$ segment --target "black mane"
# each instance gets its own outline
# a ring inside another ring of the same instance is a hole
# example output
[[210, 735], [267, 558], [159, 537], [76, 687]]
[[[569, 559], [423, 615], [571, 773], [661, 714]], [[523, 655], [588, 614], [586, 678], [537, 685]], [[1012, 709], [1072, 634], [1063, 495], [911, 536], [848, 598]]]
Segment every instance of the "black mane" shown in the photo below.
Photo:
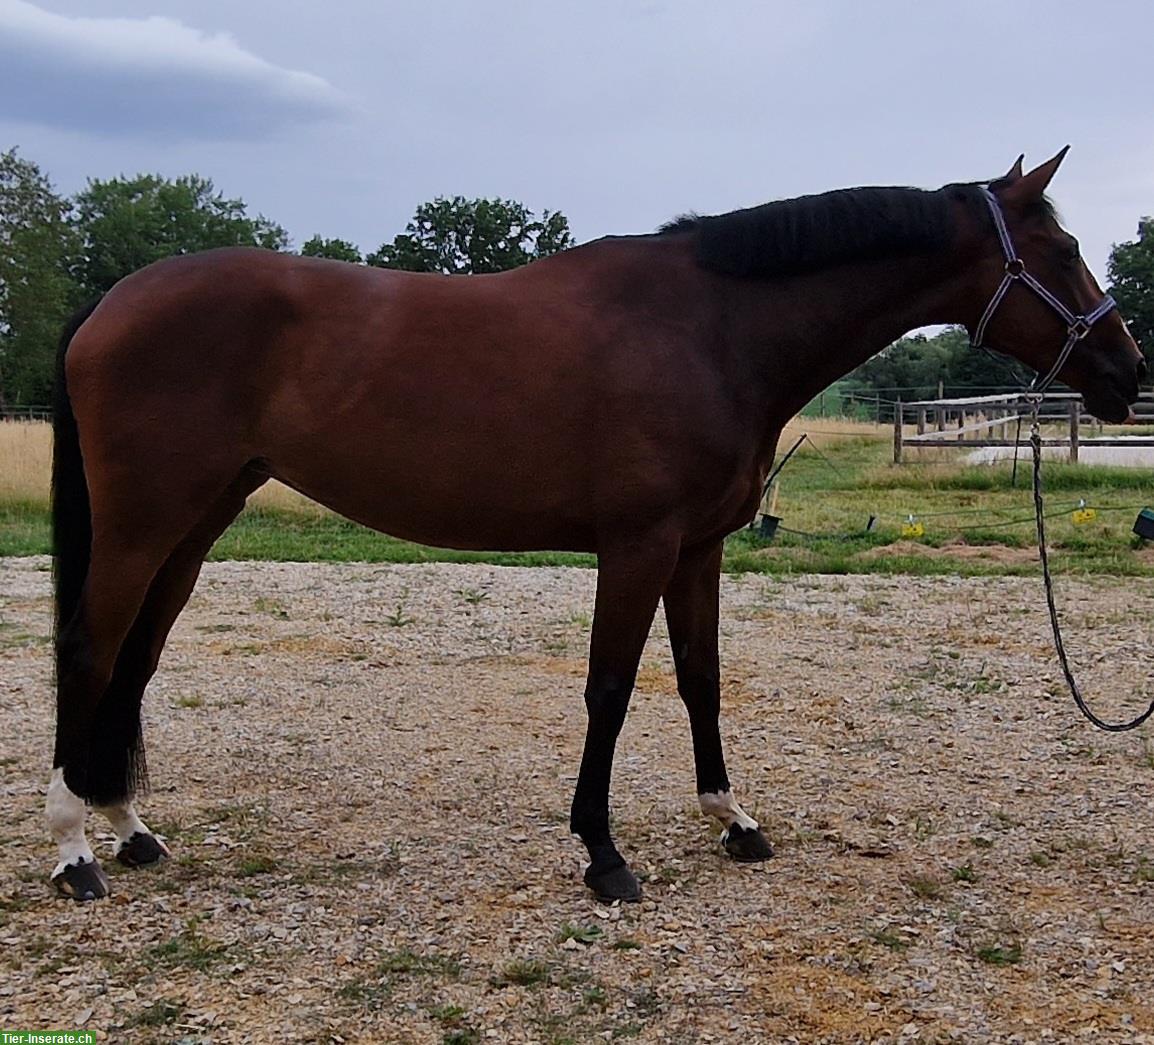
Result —
[[696, 237], [696, 258], [702, 267], [729, 275], [759, 277], [797, 274], [839, 264], [930, 251], [948, 245], [953, 236], [952, 204], [961, 201], [981, 204], [980, 186], [973, 184], [954, 184], [934, 191], [897, 187], [870, 187], [845, 189], [765, 204], [716, 216], [684, 215], [661, 227], [658, 234], [693, 233]]

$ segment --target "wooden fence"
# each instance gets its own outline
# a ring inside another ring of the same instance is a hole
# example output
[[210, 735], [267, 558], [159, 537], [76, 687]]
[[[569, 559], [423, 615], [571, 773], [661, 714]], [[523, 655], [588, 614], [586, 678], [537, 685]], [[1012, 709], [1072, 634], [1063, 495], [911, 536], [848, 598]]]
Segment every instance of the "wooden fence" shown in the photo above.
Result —
[[[894, 409], [894, 463], [902, 463], [907, 447], [942, 447], [960, 449], [988, 447], [1014, 447], [1018, 441], [1018, 426], [1029, 424], [1030, 408], [1018, 393], [897, 403]], [[1104, 435], [1102, 423], [1086, 414], [1080, 395], [1073, 393], [1047, 394], [1040, 415], [1043, 425], [1042, 446], [1067, 447], [1070, 462], [1077, 463], [1080, 447], [1154, 447], [1154, 436], [1130, 436]], [[1141, 423], [1154, 425], [1154, 393], [1143, 393], [1133, 408]], [[1059, 425], [1063, 435], [1045, 434]], [[1086, 435], [1083, 430], [1088, 427], [1098, 435]], [[1022, 440], [1028, 440], [1028, 430], [1021, 433]]]

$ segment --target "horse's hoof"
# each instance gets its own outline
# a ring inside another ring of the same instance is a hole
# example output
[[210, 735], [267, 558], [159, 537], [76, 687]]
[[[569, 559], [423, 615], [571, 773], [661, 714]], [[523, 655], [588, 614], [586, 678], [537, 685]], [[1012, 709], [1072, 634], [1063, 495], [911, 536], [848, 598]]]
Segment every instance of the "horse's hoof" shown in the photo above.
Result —
[[623, 863], [609, 870], [594, 874], [592, 865], [585, 871], [584, 880], [587, 886], [594, 892], [598, 899], [607, 902], [619, 901], [626, 902], [639, 902], [642, 895], [640, 883], [626, 864]]
[[63, 870], [52, 877], [52, 882], [61, 895], [79, 901], [89, 901], [107, 897], [110, 892], [109, 882], [97, 861], [93, 860], [87, 862], [65, 866]]
[[734, 823], [723, 836], [723, 844], [725, 849], [733, 859], [739, 862], [759, 862], [773, 857], [774, 853], [772, 847], [759, 828], [744, 828]]
[[116, 858], [123, 865], [133, 868], [147, 867], [158, 863], [168, 858], [170, 854], [166, 846], [152, 834], [138, 831], [131, 835], [129, 839], [117, 849]]

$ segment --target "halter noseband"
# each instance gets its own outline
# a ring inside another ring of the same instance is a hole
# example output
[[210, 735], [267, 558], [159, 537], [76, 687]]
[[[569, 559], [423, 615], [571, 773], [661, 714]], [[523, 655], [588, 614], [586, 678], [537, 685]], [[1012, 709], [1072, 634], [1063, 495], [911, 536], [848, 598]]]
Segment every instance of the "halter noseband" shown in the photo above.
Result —
[[1028, 390], [1033, 393], [1043, 393], [1054, 381], [1076, 345], [1088, 335], [1094, 324], [1117, 306], [1114, 299], [1107, 293], [1092, 311], [1084, 315], [1076, 315], [1026, 270], [1025, 263], [1017, 256], [999, 203], [993, 192], [983, 185], [982, 190], [985, 196], [1006, 261], [1004, 275], [977, 324], [971, 343], [974, 347], [984, 348], [984, 337], [987, 326], [1013, 283], [1020, 282], [1029, 288], [1053, 308], [1067, 325], [1067, 339], [1050, 370], [1040, 379], [1036, 376]]

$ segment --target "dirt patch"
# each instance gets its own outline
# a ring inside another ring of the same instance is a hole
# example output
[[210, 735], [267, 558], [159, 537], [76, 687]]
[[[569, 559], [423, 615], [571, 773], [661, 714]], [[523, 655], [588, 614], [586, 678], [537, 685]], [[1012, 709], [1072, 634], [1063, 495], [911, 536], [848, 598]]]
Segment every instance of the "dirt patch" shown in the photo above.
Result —
[[1037, 563], [1038, 557], [1036, 548], [1018, 548], [1001, 545], [971, 545], [960, 541], [947, 543], [937, 547], [910, 540], [900, 540], [888, 545], [872, 548], [857, 554], [854, 558], [867, 561], [892, 557], [921, 557], [933, 559], [953, 559], [961, 561], [983, 561], [1005, 565]]
[[[148, 696], [145, 718], [154, 788], [141, 813], [170, 839], [175, 859], [153, 872], [112, 872], [114, 900], [84, 907], [53, 898], [44, 879], [53, 859], [41, 821], [51, 740], [50, 662], [43, 642], [0, 647], [0, 776], [8, 803], [0, 919], [0, 1026], [85, 1026], [112, 1042], [563, 1042], [1144, 1041], [1154, 1034], [1154, 811], [1147, 800], [1152, 762], [1145, 734], [1098, 734], [1077, 718], [1060, 689], [1035, 578], [804, 577], [723, 578], [724, 730], [734, 786], [779, 848], [767, 865], [735, 866], [719, 850], [716, 826], [697, 813], [690, 741], [660, 623], [655, 627], [615, 765], [613, 813], [618, 842], [644, 880], [644, 904], [605, 909], [584, 894], [581, 847], [567, 835], [567, 813], [584, 733], [582, 660], [596, 577], [586, 570], [379, 566], [209, 564]], [[1133, 713], [1151, 684], [1152, 581], [1061, 581], [1071, 651], [1102, 715]], [[0, 621], [29, 636], [48, 633], [44, 560], [0, 560]], [[106, 854], [111, 840], [94, 815], [90, 836]], [[387, 613], [404, 591], [406, 623]]]

